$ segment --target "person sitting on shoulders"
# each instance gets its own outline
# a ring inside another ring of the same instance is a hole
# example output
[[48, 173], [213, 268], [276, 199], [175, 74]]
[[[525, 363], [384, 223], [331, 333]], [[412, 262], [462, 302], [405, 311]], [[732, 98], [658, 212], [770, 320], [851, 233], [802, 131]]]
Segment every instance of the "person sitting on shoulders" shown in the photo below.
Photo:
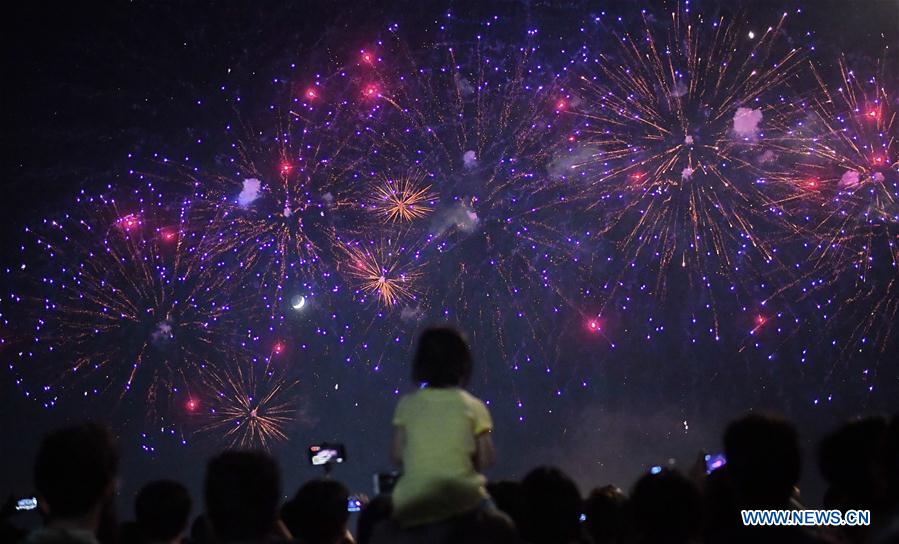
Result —
[[491, 434], [493, 427], [491, 416], [485, 403], [465, 390], [472, 372], [472, 356], [468, 345], [461, 333], [451, 327], [436, 327], [425, 330], [420, 337], [412, 368], [412, 379], [421, 388], [402, 397], [397, 405], [393, 419], [394, 431], [392, 459], [405, 470], [392, 493], [393, 518], [404, 528], [440, 522], [490, 506], [485, 477], [480, 472], [493, 464], [495, 455]]

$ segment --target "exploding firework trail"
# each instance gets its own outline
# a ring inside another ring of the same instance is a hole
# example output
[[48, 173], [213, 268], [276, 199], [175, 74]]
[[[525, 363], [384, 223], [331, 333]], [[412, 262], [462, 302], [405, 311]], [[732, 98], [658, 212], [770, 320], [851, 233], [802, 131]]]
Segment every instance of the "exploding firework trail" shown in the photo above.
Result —
[[804, 199], [794, 202], [793, 214], [805, 218], [803, 245], [812, 247], [801, 277], [782, 290], [797, 300], [825, 297], [815, 305], [835, 338], [830, 344], [838, 347], [842, 361], [861, 356], [868, 347], [876, 360], [894, 345], [894, 323], [899, 311], [899, 155], [897, 149], [899, 135], [893, 98], [886, 90], [883, 63], [870, 78], [858, 77], [841, 58], [839, 65], [841, 80], [835, 88], [828, 85], [815, 67], [811, 68], [819, 85], [819, 91], [807, 107], [795, 113], [798, 120], [792, 140], [787, 142], [796, 159], [789, 175], [794, 183], [805, 192]]
[[408, 223], [425, 217], [432, 212], [438, 195], [431, 191], [431, 186], [425, 184], [426, 174], [419, 173], [402, 176], [398, 179], [383, 179], [379, 185], [375, 187], [376, 194], [371, 206], [380, 217], [387, 223]]
[[238, 326], [233, 306], [238, 303], [229, 288], [232, 278], [227, 269], [197, 259], [195, 247], [203, 241], [191, 237], [189, 201], [175, 206], [161, 193], [149, 186], [121, 196], [80, 196], [74, 210], [59, 220], [48, 219], [26, 231], [29, 239], [23, 244], [20, 270], [25, 276], [23, 294], [14, 296], [13, 314], [26, 329], [23, 334], [27, 345], [11, 352], [10, 366], [26, 396], [35, 398], [48, 407], [56, 404], [59, 397], [76, 391], [85, 397], [110, 393], [121, 399], [132, 393], [145, 404], [151, 417], [165, 418], [168, 406], [178, 395], [187, 394], [201, 362], [217, 362]]
[[[375, 142], [369, 168], [391, 179], [415, 175], [417, 191], [433, 193], [434, 208], [427, 217], [411, 218], [402, 225], [408, 253], [417, 255], [427, 284], [414, 308], [415, 315], [432, 314], [435, 318], [471, 323], [474, 344], [496, 345], [504, 364], [502, 375], [532, 366], [549, 373], [552, 358], [538, 353], [545, 330], [541, 316], [556, 314], [574, 306], [575, 288], [561, 274], [580, 269], [578, 233], [570, 231], [576, 206], [582, 199], [581, 190], [550, 170], [552, 144], [565, 132], [557, 126], [555, 78], [536, 62], [534, 45], [489, 47], [485, 36], [460, 45], [439, 44], [412, 54], [396, 41], [366, 52], [369, 60], [359, 66], [361, 95], [377, 104], [378, 122], [366, 133]], [[396, 305], [391, 297], [381, 297], [382, 304]], [[402, 312], [410, 316], [412, 306], [404, 304]], [[388, 213], [399, 215], [394, 205]]]
[[288, 294], [301, 291], [311, 296], [325, 288], [332, 271], [333, 250], [342, 235], [350, 234], [363, 227], [362, 214], [366, 206], [367, 178], [359, 170], [367, 150], [361, 149], [358, 128], [360, 112], [339, 87], [334, 78], [319, 81], [305, 90], [286, 84], [276, 90], [278, 106], [271, 106], [251, 122], [242, 115], [226, 127], [230, 146], [217, 161], [225, 167], [205, 168], [177, 164], [174, 176], [194, 189], [194, 199], [204, 203], [210, 233], [202, 250], [206, 258], [228, 257], [253, 286], [257, 286], [272, 316], [284, 313]]
[[[356, 311], [342, 312], [344, 284], [351, 286], [350, 297], [357, 302], [378, 301], [386, 307], [414, 300], [417, 293], [418, 266], [406, 257], [406, 249], [400, 246], [397, 231], [379, 238], [378, 247], [359, 242], [361, 233], [375, 233], [424, 218], [433, 208], [435, 197], [414, 169], [388, 177], [373, 169], [368, 161], [372, 141], [361, 136], [376, 103], [359, 91], [349, 65], [329, 68], [330, 77], [315, 77], [313, 85], [287, 84], [276, 77], [275, 104], [247, 121], [246, 113], [254, 109], [243, 100], [232, 96], [236, 120], [227, 125], [227, 152], [218, 153], [215, 168], [166, 161], [160, 177], [170, 184], [190, 187], [206, 222], [202, 227], [207, 236], [202, 248], [203, 258], [228, 262], [243, 289], [261, 298], [271, 314], [268, 329], [260, 334], [275, 345], [287, 347], [283, 339], [314, 336], [323, 356], [348, 361], [355, 356], [354, 349], [368, 349], [368, 343], [354, 344], [387, 316], [379, 310], [370, 315]], [[337, 343], [327, 348], [330, 338]], [[339, 357], [334, 350], [347, 353]]]
[[[395, 39], [303, 88], [275, 80], [282, 94], [262, 115], [241, 108], [239, 96], [226, 93], [239, 113], [227, 129], [229, 144], [214, 166], [177, 165], [177, 178], [189, 184], [191, 196], [180, 208], [166, 205], [159, 194], [135, 208], [105, 197], [81, 202], [100, 211], [30, 230], [22, 261], [39, 283], [6, 298], [27, 313], [28, 347], [11, 353], [10, 367], [24, 393], [52, 406], [62, 391], [80, 386], [85, 396], [113, 390], [146, 392], [149, 405], [161, 408], [182, 392], [212, 410], [203, 432], [225, 429], [231, 443], [270, 445], [286, 436], [295, 383], [265, 365], [221, 366], [215, 362], [230, 348], [236, 296], [259, 295], [273, 320], [287, 298], [297, 320], [310, 319], [306, 301], [325, 285], [336, 294], [341, 278], [352, 286], [351, 301], [374, 307], [377, 317], [338, 323], [339, 294], [326, 300], [336, 332], [308, 343], [342, 345], [354, 330], [371, 343], [375, 371], [385, 359], [384, 331], [426, 317], [463, 322], [480, 346], [497, 345], [521, 409], [515, 374], [530, 367], [558, 375], [542, 345], [568, 309], [578, 311], [584, 280], [614, 286], [603, 302], [652, 283], [653, 304], [670, 293], [671, 273], [686, 275], [690, 295], [711, 311], [715, 338], [719, 332], [717, 298], [764, 277], [788, 278], [775, 239], [810, 236], [817, 243], [803, 290], [815, 293], [852, 280], [856, 288], [829, 322], [857, 322], [851, 337], [887, 350], [890, 323], [896, 316], [895, 117], [882, 83], [867, 90], [843, 67], [843, 90], [832, 91], [819, 79], [825, 97], [816, 102], [786, 96], [802, 63], [803, 51], [780, 49], [784, 20], [756, 38], [721, 19], [709, 20], [677, 9], [664, 36], [647, 14], [640, 33], [614, 32], [614, 51], [593, 58], [585, 48], [583, 66], [565, 69], [582, 76], [565, 90], [543, 64], [531, 32], [524, 46], [504, 45], [487, 36], [449, 46], [447, 39], [412, 53]], [[815, 146], [794, 136], [789, 121], [797, 103], [806, 106], [821, 136]], [[616, 245], [615, 265], [596, 267], [586, 262], [601, 238]], [[797, 170], [815, 175], [814, 188], [781, 171], [798, 148], [806, 158]], [[603, 212], [599, 223], [586, 224], [584, 210]], [[605, 320], [589, 316], [587, 329], [601, 332]], [[813, 218], [797, 228], [795, 205]], [[768, 321], [762, 314], [753, 320], [753, 333]], [[561, 391], [535, 379], [533, 389]], [[279, 340], [271, 354], [290, 349]], [[198, 381], [198, 368], [215, 373]]]
[[231, 447], [244, 448], [260, 447], [268, 450], [277, 442], [286, 440], [290, 425], [296, 422], [300, 415], [298, 400], [299, 381], [288, 377], [282, 369], [276, 369], [271, 356], [262, 361], [255, 359], [243, 361], [236, 357], [229, 362], [206, 368], [202, 375], [202, 381], [198, 389], [199, 396], [197, 417], [202, 421], [196, 431], [197, 435], [213, 435]]
[[391, 307], [401, 303], [414, 303], [417, 295], [417, 288], [415, 284], [421, 275], [420, 268], [415, 261], [415, 255], [408, 255], [406, 248], [395, 246], [390, 239], [380, 243], [349, 243], [342, 245], [346, 255], [343, 261], [347, 269], [346, 274], [358, 282], [359, 290], [365, 295], [374, 295], [382, 306]]
[[678, 6], [661, 32], [652, 17], [644, 11], [642, 32], [613, 31], [615, 50], [594, 57], [585, 49], [568, 111], [580, 121], [575, 142], [566, 144], [574, 160], [571, 174], [592, 185], [601, 233], [615, 242], [620, 251], [619, 273], [604, 282], [609, 291], [605, 302], [614, 304], [619, 286], [645, 283], [632, 275], [650, 273], [649, 290], [659, 301], [667, 298], [672, 273], [685, 274], [691, 292], [698, 293], [712, 313], [710, 333], [719, 338], [720, 325], [713, 283], [724, 281], [726, 293], [753, 281], [762, 266], [782, 268], [767, 234], [777, 230], [796, 231], [782, 210], [784, 202], [796, 197], [794, 185], [765, 179], [766, 164], [776, 156], [765, 153], [772, 140], [779, 141], [784, 109], [791, 104], [781, 96], [799, 68], [803, 52], [792, 48], [778, 56], [777, 42], [787, 15], [755, 40], [746, 40], [739, 27], [723, 19], [707, 20]]

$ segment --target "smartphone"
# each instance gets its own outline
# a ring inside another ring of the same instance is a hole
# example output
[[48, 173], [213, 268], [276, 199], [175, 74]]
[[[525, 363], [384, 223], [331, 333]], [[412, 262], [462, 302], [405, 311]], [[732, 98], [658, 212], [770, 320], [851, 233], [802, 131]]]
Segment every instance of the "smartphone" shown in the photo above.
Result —
[[308, 456], [310, 464], [317, 466], [325, 465], [331, 463], [343, 463], [346, 458], [346, 450], [344, 444], [333, 444], [323, 443], [309, 446], [308, 452]]
[[362, 509], [363, 503], [361, 499], [356, 496], [350, 496], [348, 500], [348, 506], [347, 510], [351, 513], [360, 512]]
[[726, 464], [726, 459], [723, 453], [717, 454], [708, 454], [704, 456], [706, 467], [706, 474], [709, 474]]
[[16, 499], [15, 508], [16, 511], [30, 511], [36, 509], [38, 505], [38, 501], [36, 497], [31, 496], [27, 497], [24, 497]]

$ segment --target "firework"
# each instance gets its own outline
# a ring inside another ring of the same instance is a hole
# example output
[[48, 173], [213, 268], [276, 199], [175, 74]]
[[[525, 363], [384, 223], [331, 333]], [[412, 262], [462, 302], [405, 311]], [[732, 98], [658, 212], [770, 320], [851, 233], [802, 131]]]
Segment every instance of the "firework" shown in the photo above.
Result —
[[772, 243], [778, 232], [797, 232], [782, 204], [797, 196], [795, 186], [766, 177], [766, 172], [777, 157], [771, 149], [781, 143], [791, 101], [785, 97], [803, 58], [802, 50], [788, 48], [781, 53], [777, 42], [787, 15], [761, 35], [748, 38], [742, 28], [722, 18], [710, 20], [679, 5], [662, 25], [644, 10], [640, 32], [610, 29], [615, 42], [612, 51], [592, 57], [585, 48], [568, 101], [560, 106], [580, 123], [565, 145], [570, 159], [569, 176], [591, 186], [598, 231], [615, 246], [616, 271], [599, 282], [606, 286], [603, 306], [648, 293], [658, 301], [667, 299], [673, 286], [712, 311], [710, 332], [718, 339], [720, 326], [714, 284], [722, 282], [722, 292], [753, 291], [753, 282], [765, 268], [783, 269]]
[[146, 406], [151, 417], [165, 417], [168, 405], [186, 391], [201, 362], [217, 360], [239, 327], [233, 306], [240, 304], [230, 290], [233, 278], [219, 266], [196, 259], [195, 246], [202, 242], [189, 236], [189, 204], [172, 205], [163, 194], [147, 186], [118, 198], [110, 195], [79, 197], [74, 211], [59, 220], [47, 220], [25, 231], [29, 239], [22, 245], [21, 292], [9, 297], [17, 302], [11, 310], [20, 329], [20, 347], [8, 353], [8, 363], [25, 395], [37, 399], [48, 407], [67, 394], [89, 396], [111, 394], [120, 400], [130, 395]]
[[398, 179], [386, 179], [375, 188], [376, 196], [373, 201], [372, 206], [376, 212], [384, 221], [389, 223], [410, 222], [425, 217], [432, 212], [437, 195], [431, 191], [431, 186], [425, 185], [422, 181], [426, 176], [422, 174], [404, 176]]
[[841, 58], [839, 65], [842, 81], [836, 89], [831, 89], [813, 67], [820, 90], [808, 108], [796, 114], [800, 118], [793, 143], [798, 158], [794, 170], [794, 182], [811, 193], [808, 199], [826, 212], [813, 230], [836, 233], [840, 236], [851, 236], [855, 230], [895, 223], [897, 210], [894, 174], [899, 168], [896, 115], [892, 100], [882, 82], [883, 74], [860, 81]]
[[894, 323], [899, 311], [899, 155], [897, 149], [899, 135], [893, 98], [886, 90], [882, 65], [871, 78], [858, 77], [842, 58], [839, 64], [841, 79], [838, 86], [829, 86], [815, 69], [820, 91], [808, 107], [799, 112], [793, 145], [797, 156], [792, 176], [795, 184], [808, 193], [793, 212], [805, 219], [806, 244], [812, 248], [803, 276], [790, 287], [796, 298], [826, 298], [816, 306], [835, 338], [829, 344], [837, 346], [843, 359], [858, 357], [870, 348], [878, 359], [893, 345]]
[[[577, 287], [564, 284], [554, 271], [566, 265], [577, 268], [578, 233], [572, 230], [573, 215], [578, 203], [579, 192], [550, 166], [552, 145], [563, 131], [557, 126], [555, 77], [536, 62], [537, 48], [522, 31], [526, 46], [504, 45], [487, 35], [456, 46], [441, 40], [432, 47], [410, 52], [398, 38], [380, 46], [370, 64], [359, 67], [360, 87], [378, 89], [370, 99], [374, 103], [376, 120], [365, 134], [373, 140], [375, 152], [368, 157], [369, 170], [381, 172], [387, 179], [400, 179], [415, 171], [415, 190], [394, 186], [378, 194], [400, 194], [429, 203], [428, 217], [402, 221], [402, 244], [420, 256], [423, 290], [413, 303], [400, 297], [381, 297], [382, 303], [401, 306], [402, 316], [415, 320], [427, 318], [465, 322], [474, 333], [473, 342], [495, 350], [507, 369], [537, 349], [543, 315], [567, 307]], [[395, 225], [413, 214], [398, 207], [397, 198], [390, 197], [374, 209], [386, 223]], [[382, 275], [368, 274], [368, 291], [378, 289]], [[547, 368], [550, 363], [545, 358], [533, 356]]]
[[[547, 35], [527, 8], [528, 30], [500, 14], [476, 22], [470, 15], [441, 12], [433, 28], [414, 30], [407, 43], [395, 23], [379, 36], [333, 32], [334, 43], [319, 42], [289, 69], [279, 55], [229, 75], [227, 84], [196, 99], [198, 115], [210, 124], [190, 127], [186, 144], [170, 131], [164, 135], [175, 151], [130, 157], [129, 190], [82, 197], [61, 216], [28, 229], [19, 262], [8, 272], [0, 317], [6, 363], [23, 394], [49, 407], [70, 396], [126, 398], [168, 435], [217, 437], [230, 446], [274, 448], [302, 421], [299, 378], [320, 398], [363, 412], [400, 393], [415, 335], [425, 322], [453, 322], [469, 334], [478, 364], [477, 382], [498, 419], [553, 418], [567, 410], [554, 400], [573, 393], [588, 403], [630, 393], [622, 384], [645, 383], [672, 391], [709, 383], [698, 399], [720, 392], [721, 380], [739, 379], [754, 349], [771, 360], [786, 354], [808, 362], [807, 342], [820, 342], [829, 360], [865, 360], [864, 375], [896, 349], [894, 320], [899, 316], [899, 188], [895, 101], [882, 74], [862, 80], [842, 61], [836, 86], [818, 72], [783, 17], [766, 31], [697, 12], [689, 3], [675, 2], [671, 14], [624, 12], [615, 24], [602, 11], [563, 35]], [[658, 359], [688, 363], [660, 367]]]
[[271, 359], [261, 362], [255, 359], [247, 361], [234, 361], [207, 368], [203, 374], [198, 396], [189, 400], [193, 405], [187, 405], [188, 411], [195, 411], [202, 422], [197, 429], [197, 435], [213, 435], [230, 447], [270, 449], [275, 443], [286, 440], [290, 425], [298, 421], [300, 414], [297, 395], [299, 382], [286, 376], [280, 371], [273, 368]]
[[347, 243], [343, 246], [345, 257], [342, 262], [347, 275], [358, 283], [358, 289], [362, 294], [376, 296], [379, 303], [384, 306], [391, 307], [401, 303], [411, 304], [416, 300], [418, 290], [416, 284], [421, 275], [421, 267], [416, 261], [417, 255], [389, 240], [378, 244]]
[[371, 177], [360, 170], [366, 153], [359, 137], [359, 111], [338, 86], [321, 81], [306, 89], [278, 81], [271, 104], [258, 114], [236, 96], [228, 98], [237, 111], [235, 120], [225, 126], [224, 140], [213, 164], [196, 165], [168, 162], [160, 177], [189, 188], [204, 219], [205, 243], [201, 250], [206, 259], [226, 260], [245, 285], [257, 290], [272, 316], [282, 315], [288, 308], [289, 293], [299, 290], [310, 292], [330, 287], [328, 280], [334, 260], [331, 251], [341, 236], [355, 232], [364, 226], [365, 194]]

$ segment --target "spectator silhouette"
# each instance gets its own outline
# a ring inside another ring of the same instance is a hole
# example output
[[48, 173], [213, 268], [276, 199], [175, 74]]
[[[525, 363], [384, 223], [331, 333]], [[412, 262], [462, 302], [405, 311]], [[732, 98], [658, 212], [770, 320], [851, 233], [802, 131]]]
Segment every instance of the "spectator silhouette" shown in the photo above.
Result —
[[453, 526], [447, 540], [448, 544], [516, 544], [518, 540], [518, 534], [514, 523], [508, 516], [499, 511], [479, 510], [462, 517]]
[[210, 530], [208, 517], [205, 513], [197, 516], [191, 525], [189, 543], [192, 544], [213, 544], [213, 540], [211, 536], [211, 530]]
[[364, 506], [359, 516], [357, 523], [356, 539], [358, 544], [368, 544], [371, 540], [375, 526], [391, 517], [392, 511], [392, 503], [389, 495], [378, 495]]
[[793, 424], [778, 416], [752, 413], [730, 423], [725, 432], [724, 443], [727, 461], [726, 470], [735, 510], [729, 514], [732, 521], [713, 520], [714, 525], [723, 528], [714, 535], [712, 542], [742, 543], [754, 542], [802, 544], [808, 543], [827, 542], [819, 532], [800, 527], [782, 526], [743, 526], [739, 510], [750, 509], [793, 509], [798, 506], [791, 500], [800, 477], [801, 461], [798, 434]]
[[522, 527], [523, 521], [525, 517], [524, 510], [525, 506], [523, 489], [521, 482], [508, 480], [487, 483], [487, 489], [494, 502], [499, 510], [509, 516], [514, 523], [516, 527]]
[[759, 414], [751, 414], [731, 423], [726, 430], [724, 438], [725, 454], [739, 508], [788, 508], [793, 490], [800, 477], [800, 452], [797, 432], [791, 423], [776, 416]]
[[707, 542], [719, 542], [728, 535], [734, 534], [742, 526], [742, 520], [739, 514], [739, 509], [735, 503], [734, 493], [729, 472], [728, 466], [724, 465], [702, 479], [702, 495], [704, 503], [703, 511], [705, 519], [704, 527], [705, 531], [705, 538]]
[[303, 544], [336, 544], [347, 541], [348, 535], [347, 525], [349, 518], [348, 506], [349, 492], [344, 484], [331, 479], [316, 479], [305, 483], [298, 491], [294, 498], [282, 507], [281, 517], [291, 534]]
[[46, 514], [48, 520], [45, 527], [30, 534], [26, 541], [31, 544], [42, 544], [97, 543], [104, 534], [114, 535], [116, 528], [112, 507], [112, 500], [114, 496], [119, 458], [113, 437], [105, 427], [91, 422], [64, 428], [50, 434], [43, 440], [36, 458], [34, 469], [34, 478], [39, 504]]
[[618, 544], [623, 542], [626, 523], [624, 518], [625, 512], [626, 497], [622, 490], [612, 485], [608, 485], [593, 490], [584, 503], [585, 527], [594, 544]]
[[635, 485], [629, 503], [633, 532], [633, 541], [637, 544], [685, 544], [699, 542], [702, 520], [702, 504], [699, 490], [692, 482], [676, 470], [664, 469], [656, 474], [647, 474], [640, 478]]
[[886, 485], [886, 497], [887, 507], [899, 512], [899, 411], [892, 416], [889, 427], [885, 433], [881, 459]]
[[135, 512], [137, 524], [144, 539], [148, 544], [162, 544], [179, 542], [187, 528], [191, 506], [191, 500], [185, 487], [176, 481], [161, 480], [146, 484], [138, 493], [135, 503]]
[[524, 498], [524, 517], [520, 532], [522, 537], [532, 544], [565, 544], [581, 541], [580, 517], [582, 513], [582, 498], [574, 481], [557, 467], [537, 467], [526, 475], [522, 482], [522, 487]]
[[227, 451], [209, 460], [207, 468], [205, 486], [205, 496], [206, 510], [212, 535], [217, 543], [242, 542], [247, 543], [266, 542], [279, 539], [285, 539], [290, 536], [278, 521], [278, 506], [280, 494], [280, 475], [278, 466], [272, 456], [260, 451]]
[[870, 417], [845, 424], [826, 436], [819, 446], [818, 457], [820, 470], [828, 485], [823, 501], [825, 508], [845, 509], [850, 508], [875, 508], [884, 498], [886, 481], [879, 472], [878, 457], [887, 428], [888, 422], [885, 417]]
[[871, 540], [872, 544], [899, 544], [899, 412], [892, 417], [884, 434], [879, 457], [880, 472], [885, 484], [884, 502], [877, 513], [872, 513], [872, 521], [874, 528]]
[[[886, 417], [870, 417], [847, 423], [825, 437], [819, 446], [818, 457], [821, 473], [828, 485], [823, 501], [824, 508], [841, 510], [856, 509], [866, 509], [876, 511], [884, 502], [886, 490], [885, 478], [881, 472], [880, 454], [888, 423]], [[868, 526], [840, 527], [842, 533], [849, 541], [859, 543], [867, 541]]]

